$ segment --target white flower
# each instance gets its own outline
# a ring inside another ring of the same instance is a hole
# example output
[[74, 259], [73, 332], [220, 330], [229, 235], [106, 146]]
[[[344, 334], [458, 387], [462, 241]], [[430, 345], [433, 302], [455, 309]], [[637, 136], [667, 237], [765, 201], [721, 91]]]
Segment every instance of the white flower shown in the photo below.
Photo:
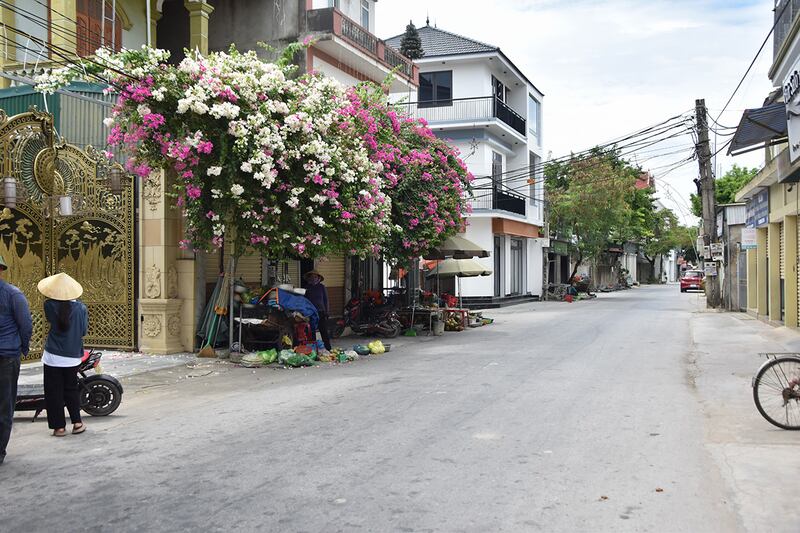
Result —
[[251, 163], [246, 161], [241, 164], [241, 170], [249, 173], [253, 171], [253, 168]]
[[164, 97], [166, 92], [166, 88], [162, 87], [161, 88], [155, 89], [151, 91], [151, 93], [154, 99], [159, 102], [164, 100]]
[[298, 206], [299, 202], [299, 198], [296, 196], [292, 196], [290, 199], [285, 202], [289, 207], [295, 208]]
[[207, 175], [212, 176], [218, 176], [221, 174], [222, 168], [223, 167], [217, 166], [212, 166], [207, 169]]
[[106, 127], [112, 127], [115, 121], [116, 120], [112, 117], [108, 117], [104, 119], [103, 122]]
[[137, 111], [141, 117], [142, 116], [147, 115], [151, 113], [151, 109], [147, 106], [143, 104], [141, 104], [137, 106]]
[[319, 226], [323, 226], [325, 225], [325, 221], [320, 217], [318, 216], [316, 216], [312, 218], [313, 223]]
[[231, 188], [231, 192], [234, 196], [239, 197], [244, 191], [244, 187], [238, 184], [234, 184]]

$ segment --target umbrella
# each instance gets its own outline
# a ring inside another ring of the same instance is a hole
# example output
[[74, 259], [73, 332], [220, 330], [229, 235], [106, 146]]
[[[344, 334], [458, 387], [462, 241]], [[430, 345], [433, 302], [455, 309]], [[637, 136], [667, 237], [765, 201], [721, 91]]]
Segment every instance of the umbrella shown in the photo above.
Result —
[[486, 276], [491, 275], [492, 271], [473, 259], [445, 259], [435, 268], [428, 273], [428, 277], [436, 276], [447, 277], [457, 277], [459, 300], [459, 307], [462, 307], [462, 302], [460, 278], [465, 277], [469, 277]]
[[456, 235], [447, 238], [443, 243], [424, 256], [425, 259], [445, 259], [451, 257], [455, 259], [466, 259], [476, 257], [482, 258], [489, 257], [490, 253], [471, 241], [461, 236]]

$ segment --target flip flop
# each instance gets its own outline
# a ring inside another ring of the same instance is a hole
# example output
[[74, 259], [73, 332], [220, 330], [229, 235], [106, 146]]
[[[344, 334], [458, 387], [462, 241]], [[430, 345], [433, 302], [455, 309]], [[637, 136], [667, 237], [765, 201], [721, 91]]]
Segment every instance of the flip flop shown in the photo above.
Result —
[[84, 423], [80, 423], [80, 426], [72, 430], [72, 434], [76, 435], [79, 434], [83, 433], [86, 429], [86, 425]]
[[53, 430], [52, 436], [57, 437], [65, 437], [66, 435], [66, 430], [63, 428], [59, 430]]

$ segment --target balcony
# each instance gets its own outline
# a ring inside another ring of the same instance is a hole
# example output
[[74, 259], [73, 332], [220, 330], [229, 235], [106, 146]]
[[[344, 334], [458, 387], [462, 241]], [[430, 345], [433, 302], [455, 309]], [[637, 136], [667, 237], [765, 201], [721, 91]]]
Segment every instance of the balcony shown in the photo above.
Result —
[[423, 118], [432, 126], [444, 123], [471, 122], [489, 121], [495, 119], [499, 120], [524, 138], [526, 134], [526, 120], [506, 104], [494, 96], [408, 103], [404, 102], [397, 104], [397, 108], [407, 115], [416, 118]]
[[500, 210], [505, 211], [526, 217], [526, 199], [523, 195], [507, 189], [500, 185], [494, 186], [485, 186], [473, 188], [474, 197], [470, 202], [474, 210]]
[[794, 20], [800, 12], [800, 0], [775, 0], [774, 19], [775, 25], [773, 43], [773, 57], [776, 61], [783, 45], [790, 33]]
[[[418, 83], [418, 67], [410, 60], [397, 51], [390, 47], [362, 26], [349, 18], [336, 8], [325, 8], [323, 9], [313, 9], [306, 12], [308, 30], [314, 32], [327, 33], [353, 47], [370, 58], [382, 67], [382, 76], [375, 80], [380, 83], [390, 70], [398, 77], [416, 87]], [[341, 51], [327, 45], [323, 39], [316, 46], [325, 51], [326, 47], [330, 48], [329, 52], [335, 57], [343, 57]], [[358, 69], [361, 65], [351, 65]], [[363, 72], [368, 75], [372, 72]]]

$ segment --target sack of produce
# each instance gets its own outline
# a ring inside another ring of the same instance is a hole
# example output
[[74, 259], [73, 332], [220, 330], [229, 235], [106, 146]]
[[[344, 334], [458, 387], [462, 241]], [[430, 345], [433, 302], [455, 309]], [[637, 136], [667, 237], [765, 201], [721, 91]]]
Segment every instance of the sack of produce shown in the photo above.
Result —
[[362, 345], [358, 344], [353, 346], [353, 351], [360, 355], [368, 355], [372, 352], [369, 346]]
[[289, 358], [294, 356], [297, 355], [294, 351], [286, 349], [285, 350], [281, 350], [281, 351], [278, 356], [278, 362], [281, 364], [286, 364], [286, 362]]
[[367, 344], [371, 354], [377, 355], [382, 354], [386, 351], [384, 346], [380, 340], [377, 340]]
[[273, 349], [262, 351], [257, 353], [262, 360], [264, 364], [269, 364], [273, 363], [277, 360], [278, 356], [277, 350]]
[[263, 366], [265, 364], [263, 358], [257, 353], [249, 353], [243, 355], [240, 362], [241, 366], [249, 368], [254, 368]]
[[296, 354], [286, 359], [285, 364], [286, 366], [295, 367], [313, 366], [314, 362], [309, 356], [299, 355]]

